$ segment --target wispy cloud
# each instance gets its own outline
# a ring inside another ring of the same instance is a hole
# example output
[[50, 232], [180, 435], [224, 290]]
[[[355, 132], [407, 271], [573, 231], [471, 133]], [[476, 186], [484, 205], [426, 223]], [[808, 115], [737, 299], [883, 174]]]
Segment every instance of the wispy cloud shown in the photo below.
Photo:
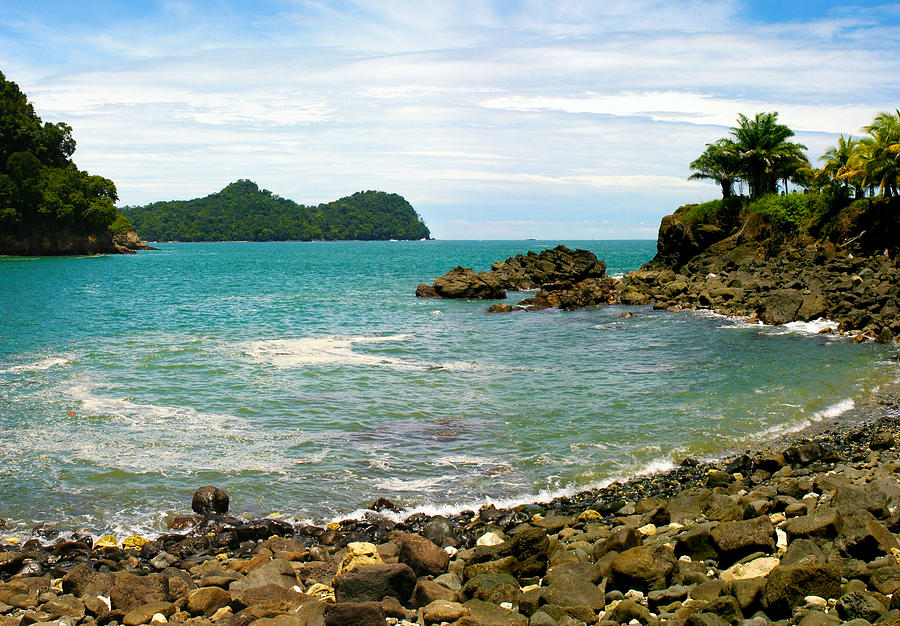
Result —
[[45, 119], [69, 121], [75, 128], [78, 164], [115, 180], [125, 204], [207, 194], [242, 176], [303, 203], [327, 200], [364, 188], [379, 188], [407, 195], [440, 237], [455, 235], [454, 218], [466, 219], [468, 236], [535, 236], [526, 229], [563, 215], [577, 237], [585, 220], [608, 221], [607, 232], [635, 233], [635, 214], [653, 231], [660, 216], [682, 203], [714, 198], [716, 186], [687, 182], [687, 165], [708, 142], [726, 133], [738, 113], [776, 109], [817, 157], [840, 133], [855, 132], [877, 112], [898, 103], [900, 15], [897, 4], [844, 10], [837, 8], [785, 21], [759, 21], [742, 2], [632, 0], [615, 3], [523, 0], [518, 2], [352, 1], [272, 0], [260, 3], [175, 1], [142, 4], [139, 13], [124, 4], [87, 0], [77, 13], [60, 0], [56, 11], [16, 4], [0, 28], [6, 76], [20, 83]]

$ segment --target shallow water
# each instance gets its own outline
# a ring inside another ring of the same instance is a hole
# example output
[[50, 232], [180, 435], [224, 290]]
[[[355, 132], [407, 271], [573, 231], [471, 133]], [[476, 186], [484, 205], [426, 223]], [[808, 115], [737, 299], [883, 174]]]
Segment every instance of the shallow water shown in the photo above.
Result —
[[[275, 512], [317, 522], [350, 515], [382, 495], [412, 510], [449, 511], [490, 501], [526, 501], [670, 466], [685, 456], [712, 456], [754, 438], [772, 435], [851, 408], [855, 399], [898, 374], [893, 349], [815, 335], [816, 326], [761, 327], [700, 313], [667, 313], [632, 307], [489, 315], [485, 303], [415, 299], [414, 287], [459, 264], [487, 270], [492, 261], [557, 242], [431, 242], [390, 242], [160, 244], [161, 250], [136, 255], [69, 258], [0, 258], [0, 514], [14, 534], [44, 522], [96, 532], [160, 532], [171, 517], [187, 509], [195, 487], [213, 483], [229, 492], [234, 512], [257, 516]], [[607, 261], [611, 275], [634, 269], [654, 255], [654, 241], [567, 243], [590, 249]]]

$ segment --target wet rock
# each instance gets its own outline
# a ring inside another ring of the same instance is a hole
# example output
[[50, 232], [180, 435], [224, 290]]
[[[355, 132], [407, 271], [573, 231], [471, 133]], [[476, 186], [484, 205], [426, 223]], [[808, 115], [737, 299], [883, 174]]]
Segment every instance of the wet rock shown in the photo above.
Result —
[[493, 624], [507, 626], [527, 626], [528, 620], [526, 617], [515, 611], [505, 609], [492, 603], [476, 599], [465, 601], [464, 605], [470, 612], [469, 617], [463, 620], [470, 619], [474, 620], [473, 624]]
[[205, 486], [196, 490], [192, 499], [192, 510], [201, 515], [211, 515], [209, 514], [223, 515], [228, 512], [229, 504], [229, 496], [223, 491], [213, 486]]
[[875, 622], [883, 615], [887, 612], [887, 608], [872, 594], [864, 591], [858, 591], [845, 594], [838, 599], [836, 607], [838, 614], [843, 620], [847, 621], [855, 619], [864, 619], [871, 623]]
[[835, 548], [847, 556], [865, 561], [870, 561], [890, 552], [895, 549], [900, 549], [900, 544], [895, 536], [888, 530], [884, 524], [875, 519], [873, 515], [865, 510], [858, 510], [847, 514], [844, 518], [844, 524], [838, 537], [835, 541]]
[[385, 510], [393, 512], [400, 512], [401, 508], [388, 499], [383, 497], [377, 498], [369, 508], [369, 509], [378, 512], [385, 511]]
[[872, 514], [876, 519], [885, 519], [890, 516], [887, 499], [884, 493], [876, 489], [852, 486], [837, 488], [831, 505], [843, 514], [850, 514], [859, 510], [865, 510]]
[[154, 615], [161, 614], [166, 618], [172, 616], [176, 610], [175, 604], [168, 602], [155, 602], [140, 606], [126, 613], [123, 618], [123, 622], [124, 626], [138, 626], [142, 624], [149, 624]]
[[603, 609], [605, 605], [605, 591], [588, 580], [577, 575], [574, 569], [554, 576], [551, 582], [541, 592], [541, 601], [547, 604], [552, 604], [564, 607], [570, 607], [585, 606], [595, 612]]
[[465, 299], [505, 299], [506, 294], [498, 279], [489, 272], [476, 273], [472, 269], [459, 266], [434, 280], [433, 291], [438, 298]]
[[360, 565], [349, 571], [344, 572], [335, 577], [333, 584], [336, 601], [341, 602], [378, 602], [389, 596], [397, 598], [401, 603], [405, 603], [409, 600], [416, 585], [416, 577], [413, 571], [407, 564], [391, 564]]
[[688, 555], [693, 560], [700, 561], [717, 557], [717, 552], [713, 545], [711, 535], [711, 531], [715, 528], [715, 524], [709, 523], [701, 524], [681, 533], [676, 537], [675, 554], [678, 556]]

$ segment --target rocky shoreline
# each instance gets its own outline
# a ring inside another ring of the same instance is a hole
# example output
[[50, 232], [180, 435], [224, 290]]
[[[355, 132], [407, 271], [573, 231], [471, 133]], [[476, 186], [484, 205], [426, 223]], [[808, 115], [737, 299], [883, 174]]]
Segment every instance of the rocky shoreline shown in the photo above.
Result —
[[703, 309], [773, 325], [826, 319], [835, 322], [831, 332], [851, 335], [859, 341], [900, 342], [900, 252], [895, 241], [885, 245], [886, 232], [873, 239], [871, 224], [849, 226], [829, 236], [814, 237], [807, 233], [781, 233], [761, 214], [751, 214], [740, 221], [721, 219], [695, 221], [691, 204], [662, 219], [654, 259], [618, 280], [607, 276], [605, 263], [586, 250], [571, 250], [564, 246], [520, 255], [494, 263], [490, 271], [476, 273], [471, 268], [457, 267], [435, 280], [433, 285], [419, 284], [415, 292], [418, 297], [477, 299], [505, 299], [507, 290], [538, 289], [536, 294], [514, 305], [499, 302], [487, 309], [492, 312], [532, 311], [553, 308], [568, 310], [612, 304], [649, 305], [666, 310]]
[[900, 384], [888, 385], [854, 412], [709, 464], [686, 458], [677, 469], [554, 500], [503, 509], [487, 506], [448, 517], [417, 514], [398, 523], [378, 512], [395, 508], [388, 500], [378, 499], [364, 520], [348, 520], [323, 527], [291, 524], [277, 519], [244, 520], [228, 517], [228, 496], [211, 486], [198, 490], [192, 503], [196, 516], [174, 521], [187, 532], [173, 532], [154, 539], [74, 536], [55, 540], [40, 536], [5, 546], [0, 554], [0, 622], [6, 626], [52, 622], [89, 625], [163, 623], [286, 626], [309, 624], [657, 624], [769, 624], [900, 623]]

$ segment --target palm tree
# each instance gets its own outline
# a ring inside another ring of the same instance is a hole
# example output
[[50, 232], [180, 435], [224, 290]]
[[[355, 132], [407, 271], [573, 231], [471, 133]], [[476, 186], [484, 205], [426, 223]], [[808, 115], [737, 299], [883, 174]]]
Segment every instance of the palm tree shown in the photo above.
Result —
[[818, 158], [825, 162], [821, 170], [817, 172], [817, 177], [835, 183], [839, 183], [845, 194], [851, 186], [857, 198], [861, 197], [864, 187], [860, 177], [853, 174], [852, 161], [853, 156], [859, 142], [850, 135], [846, 138], [841, 134], [837, 146], [832, 147]]
[[690, 167], [693, 172], [687, 180], [712, 180], [720, 185], [723, 199], [727, 199], [733, 195], [733, 186], [740, 173], [740, 165], [733, 142], [727, 139], [720, 139], [714, 143], [708, 144], [706, 150], [696, 159], [690, 163]]
[[802, 151], [807, 148], [803, 144], [785, 141], [795, 134], [789, 127], [777, 123], [777, 112], [757, 113], [752, 120], [742, 114], [738, 114], [738, 126], [731, 130], [741, 167], [742, 176], [748, 183], [751, 199], [767, 193], [776, 193], [778, 179], [791, 179], [798, 169], [810, 165]]
[[879, 113], [871, 124], [863, 128], [871, 136], [860, 140], [850, 160], [851, 174], [861, 176], [865, 185], [878, 188], [885, 197], [897, 196], [900, 189], [900, 109], [895, 114]]

